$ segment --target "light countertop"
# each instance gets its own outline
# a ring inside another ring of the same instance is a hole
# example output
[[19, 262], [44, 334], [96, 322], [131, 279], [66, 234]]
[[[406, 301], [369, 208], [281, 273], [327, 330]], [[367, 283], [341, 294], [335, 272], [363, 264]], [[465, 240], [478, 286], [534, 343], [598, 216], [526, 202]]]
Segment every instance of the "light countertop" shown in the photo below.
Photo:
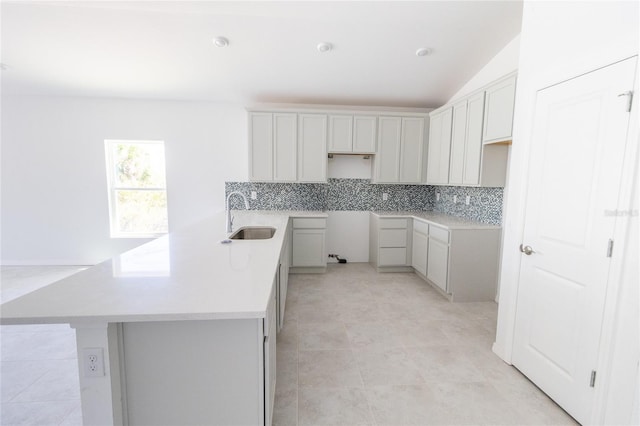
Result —
[[265, 317], [289, 217], [328, 217], [325, 212], [295, 211], [234, 211], [234, 230], [250, 225], [265, 225], [277, 228], [273, 238], [265, 240], [235, 240], [228, 245], [219, 242], [227, 237], [225, 230], [225, 214], [221, 213], [201, 222], [159, 238], [71, 276], [1, 305], [0, 324], [16, 324], [102, 322], [117, 322], [257, 318]]
[[445, 214], [427, 211], [376, 211], [371, 213], [381, 217], [395, 218], [408, 217], [426, 222], [452, 230], [457, 229], [500, 229], [502, 226], [488, 224], [459, 217]]

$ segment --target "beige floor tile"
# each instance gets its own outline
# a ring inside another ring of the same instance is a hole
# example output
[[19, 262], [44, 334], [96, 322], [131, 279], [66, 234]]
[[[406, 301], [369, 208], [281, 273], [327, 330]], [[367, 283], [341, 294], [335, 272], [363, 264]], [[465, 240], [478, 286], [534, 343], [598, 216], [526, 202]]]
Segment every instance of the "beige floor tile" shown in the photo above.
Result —
[[386, 385], [408, 385], [424, 383], [424, 380], [417, 366], [409, 357], [405, 350], [401, 348], [393, 348], [389, 349], [374, 349], [354, 350], [353, 352], [364, 383], [366, 387]]
[[478, 382], [486, 380], [479, 369], [472, 363], [467, 351], [472, 350], [469, 346], [460, 347], [462, 346], [448, 345], [450, 346], [439, 346], [408, 348], [407, 352], [409, 356], [417, 366], [421, 374], [428, 383], [441, 382]]
[[442, 418], [441, 408], [435, 394], [428, 386], [424, 385], [380, 386], [366, 389], [367, 398], [377, 425], [427, 425], [438, 424], [438, 420]]
[[2, 404], [0, 416], [0, 424], [4, 425], [19, 426], [50, 426], [57, 425], [63, 421], [66, 417], [80, 406], [80, 400], [75, 401], [30, 402], [13, 402]]
[[402, 347], [402, 343], [397, 331], [392, 322], [385, 320], [384, 321], [353, 323], [346, 324], [347, 333], [352, 347], [355, 349], [378, 348], [395, 348]]
[[350, 345], [344, 324], [339, 322], [325, 322], [321, 323], [304, 323], [299, 326], [299, 350], [320, 350], [343, 349], [350, 349]]
[[338, 350], [304, 351], [299, 351], [298, 382], [299, 386], [318, 387], [363, 387], [362, 379], [354, 357], [350, 350]]
[[364, 389], [343, 387], [339, 388], [311, 388], [302, 386], [299, 391], [299, 425], [370, 425], [374, 424], [372, 415], [369, 407]]

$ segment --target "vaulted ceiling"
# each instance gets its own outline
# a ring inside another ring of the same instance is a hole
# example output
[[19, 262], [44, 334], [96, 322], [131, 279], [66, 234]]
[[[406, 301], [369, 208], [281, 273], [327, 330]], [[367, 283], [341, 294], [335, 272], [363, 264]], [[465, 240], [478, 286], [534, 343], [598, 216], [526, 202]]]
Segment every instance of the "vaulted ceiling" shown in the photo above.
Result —
[[[1, 74], [2, 94], [50, 95], [216, 101], [246, 104], [260, 102], [291, 102], [418, 107], [432, 107], [442, 105], [470, 78], [521, 31], [522, 1], [473, 1], [275, 2], [159, 1], [47, 2], [2, 1], [0, 10], [2, 43], [1, 61], [4, 69]], [[212, 39], [222, 35], [230, 41], [226, 48], [215, 47]], [[330, 42], [334, 49], [323, 54], [316, 49], [319, 42]], [[430, 55], [416, 57], [416, 50], [423, 47], [430, 49]]]

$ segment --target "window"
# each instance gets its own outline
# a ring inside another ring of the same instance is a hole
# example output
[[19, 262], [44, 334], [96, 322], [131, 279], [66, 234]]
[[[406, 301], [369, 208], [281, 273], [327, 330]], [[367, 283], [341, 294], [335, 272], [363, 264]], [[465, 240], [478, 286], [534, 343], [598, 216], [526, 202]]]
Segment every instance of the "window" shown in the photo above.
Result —
[[145, 141], [105, 140], [105, 146], [108, 188], [109, 192], [110, 226], [112, 238], [139, 238], [154, 237], [168, 232], [167, 196], [166, 187], [164, 141]]

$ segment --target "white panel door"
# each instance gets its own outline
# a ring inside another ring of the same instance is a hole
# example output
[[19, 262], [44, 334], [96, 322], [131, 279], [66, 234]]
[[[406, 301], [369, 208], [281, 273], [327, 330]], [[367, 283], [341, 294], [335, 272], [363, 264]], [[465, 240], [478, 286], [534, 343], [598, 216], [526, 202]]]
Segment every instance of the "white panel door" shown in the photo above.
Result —
[[428, 148], [427, 184], [448, 184], [451, 140], [452, 114], [452, 107], [445, 110], [430, 117], [431, 121]]
[[376, 139], [377, 131], [376, 133], [377, 116], [354, 116], [353, 120], [353, 153], [370, 153], [375, 154], [376, 150]]
[[299, 114], [299, 118], [298, 129], [299, 133], [298, 144], [298, 182], [326, 182], [327, 178], [327, 116], [323, 114]]
[[421, 183], [422, 179], [423, 158], [424, 146], [424, 118], [403, 117], [402, 120], [401, 143], [401, 151], [399, 177], [399, 181], [403, 183]]
[[401, 133], [401, 117], [380, 117], [378, 124], [379, 128], [378, 135], [378, 151], [375, 158], [376, 182], [398, 182], [399, 178], [399, 172]]
[[469, 98], [467, 106], [466, 129], [465, 158], [462, 183], [465, 185], [480, 185], [480, 170], [481, 166], [483, 145], [482, 139], [484, 108], [484, 91]]
[[589, 424], [594, 390], [590, 385], [591, 372], [596, 366], [604, 302], [609, 271], [608, 242], [614, 231], [615, 217], [607, 217], [606, 211], [616, 209], [629, 115], [627, 111], [627, 97], [618, 95], [633, 89], [636, 58], [632, 58], [545, 89], [538, 92], [530, 157], [524, 245], [533, 249], [532, 254], [522, 254], [512, 363], [582, 424]]
[[249, 113], [249, 163], [250, 167], [249, 174], [250, 179], [254, 181], [271, 181], [273, 178], [273, 150], [272, 117], [272, 113]]
[[452, 185], [461, 185], [463, 182], [463, 178], [465, 158], [465, 150], [467, 127], [467, 99], [453, 105], [452, 131], [451, 138], [450, 166], [449, 171], [449, 183]]
[[297, 147], [297, 118], [296, 114], [284, 113], [273, 113], [273, 142], [274, 158], [273, 181], [296, 181]]

